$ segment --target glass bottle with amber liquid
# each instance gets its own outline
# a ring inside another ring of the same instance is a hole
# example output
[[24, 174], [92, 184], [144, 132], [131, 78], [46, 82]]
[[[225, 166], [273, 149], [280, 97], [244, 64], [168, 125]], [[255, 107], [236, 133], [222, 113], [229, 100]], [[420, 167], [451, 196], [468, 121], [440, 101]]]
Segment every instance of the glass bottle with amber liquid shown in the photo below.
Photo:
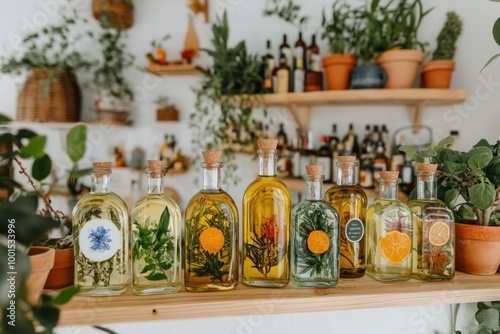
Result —
[[94, 162], [91, 178], [91, 191], [80, 199], [73, 210], [73, 223], [74, 257], [74, 283], [81, 287], [80, 294], [92, 296], [105, 296], [122, 294], [127, 288], [129, 283], [129, 259], [128, 255], [129, 221], [127, 204], [117, 195], [110, 191], [111, 162]]
[[325, 194], [324, 199], [339, 213], [340, 223], [340, 277], [347, 278], [358, 278], [363, 276], [365, 271], [365, 223], [367, 204], [367, 197], [362, 188], [355, 184], [355, 165], [357, 164], [355, 156], [339, 156], [337, 164], [337, 185], [332, 186]]
[[275, 67], [273, 71], [273, 85], [275, 93], [288, 93], [290, 89], [290, 84], [291, 70], [287, 63], [287, 59], [284, 53], [280, 53], [279, 62], [279, 66]]
[[170, 293], [178, 292], [181, 287], [181, 215], [179, 207], [172, 198], [164, 193], [164, 182], [165, 166], [163, 161], [157, 160], [149, 160], [147, 172], [148, 176], [148, 193], [136, 202], [132, 210], [131, 216], [132, 224], [132, 289], [134, 293], [140, 295]]
[[202, 165], [203, 171], [203, 188], [190, 201], [187, 207], [185, 217], [184, 254], [184, 274], [185, 286], [188, 291], [217, 291], [234, 289], [238, 282], [238, 211], [236, 205], [231, 196], [220, 188], [220, 177], [222, 165], [221, 160], [222, 151], [206, 151], [202, 153], [204, 161]]
[[259, 167], [259, 176], [247, 188], [243, 197], [243, 243], [242, 266], [242, 280], [245, 285], [265, 287], [285, 287], [289, 282], [290, 277], [289, 258], [290, 243], [291, 199], [290, 193], [285, 185], [276, 175], [276, 153], [277, 139], [262, 139], [258, 141]]
[[306, 199], [295, 206], [292, 211], [292, 277], [296, 285], [302, 287], [333, 287], [337, 285], [339, 278], [339, 247], [340, 243], [339, 230], [339, 217], [337, 211], [322, 198], [322, 188], [324, 175], [322, 175], [323, 167], [319, 165], [306, 166]]
[[417, 180], [417, 198], [407, 203], [412, 213], [413, 234], [412, 263], [412, 277], [422, 280], [440, 280], [453, 279], [455, 272], [455, 234], [453, 214], [441, 200], [437, 199], [437, 191], [436, 178], [437, 164], [417, 164], [416, 168]]
[[407, 205], [397, 199], [398, 189], [398, 171], [384, 171], [380, 173], [379, 184], [379, 198], [372, 203], [367, 209], [366, 228], [367, 251], [366, 262], [366, 274], [377, 280], [384, 281], [407, 280], [411, 278], [411, 272], [412, 256], [411, 252], [412, 242], [412, 226], [411, 213]]

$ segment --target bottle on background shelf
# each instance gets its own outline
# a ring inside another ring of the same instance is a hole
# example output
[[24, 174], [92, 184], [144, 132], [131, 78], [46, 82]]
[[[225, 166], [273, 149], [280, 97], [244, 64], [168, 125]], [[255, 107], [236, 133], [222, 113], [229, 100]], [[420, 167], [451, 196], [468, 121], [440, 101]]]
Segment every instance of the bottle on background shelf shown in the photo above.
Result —
[[363, 277], [365, 270], [365, 252], [366, 248], [365, 243], [365, 224], [367, 204], [367, 197], [362, 188], [355, 184], [354, 177], [356, 161], [356, 157], [352, 156], [339, 156], [337, 166], [337, 185], [332, 186], [325, 194], [324, 199], [339, 213], [340, 223], [340, 277], [347, 278], [354, 278]]
[[381, 137], [384, 144], [385, 152], [385, 154], [388, 158], [389, 160], [391, 157], [391, 153], [390, 138], [388, 130], [385, 124], [383, 124], [381, 130]]
[[455, 227], [452, 213], [441, 200], [437, 199], [437, 189], [436, 180], [437, 164], [417, 164], [416, 168], [417, 174], [417, 198], [408, 202], [408, 206], [412, 214], [413, 233], [412, 262], [412, 276], [417, 279], [424, 280], [442, 280], [453, 279], [455, 272]]
[[178, 206], [171, 197], [166, 195], [164, 191], [164, 175], [166, 171], [164, 162], [160, 160], [149, 160], [147, 169], [148, 187], [147, 195], [143, 196], [133, 207], [131, 212], [132, 232], [132, 289], [135, 294], [144, 295], [151, 294], [174, 293], [179, 291], [182, 285], [181, 270], [181, 213]]
[[245, 285], [265, 287], [284, 287], [289, 283], [290, 275], [289, 261], [291, 225], [291, 197], [287, 188], [276, 175], [276, 152], [277, 140], [273, 139], [258, 140], [259, 168], [259, 176], [246, 189], [243, 198], [243, 224], [242, 280]]
[[407, 280], [411, 278], [412, 266], [412, 223], [411, 212], [407, 205], [397, 199], [398, 191], [398, 171], [382, 171], [380, 174], [379, 184], [380, 182], [379, 197], [368, 208], [366, 218], [366, 238], [367, 242], [366, 251], [366, 274], [377, 280], [384, 281]]
[[274, 68], [273, 77], [273, 86], [275, 90], [275, 93], [288, 93], [290, 90], [290, 67], [288, 66], [286, 57], [284, 53], [280, 53], [279, 66]]
[[380, 178], [380, 172], [388, 171], [389, 167], [389, 160], [385, 154], [385, 146], [380, 133], [379, 134], [378, 139], [375, 145], [375, 155], [373, 159], [373, 174], [374, 184], [377, 191], [378, 187], [378, 181]]
[[285, 131], [284, 130], [284, 125], [285, 124], [281, 123], [279, 125], [279, 130], [277, 134], [277, 138], [278, 142], [277, 147], [278, 150], [282, 150], [284, 145], [285, 146], [288, 145], [288, 137]]
[[[287, 35], [283, 33], [283, 40], [282, 44], [279, 47], [279, 52], [280, 54], [284, 54], [286, 60], [286, 64], [290, 70], [290, 72], [293, 68], [293, 57], [292, 50], [290, 46], [287, 41]], [[291, 87], [290, 83], [289, 82], [289, 87]]]
[[330, 140], [329, 136], [321, 136], [320, 146], [316, 154], [316, 164], [322, 166], [322, 172], [324, 176], [324, 182], [332, 182], [333, 166], [333, 156], [329, 142]]
[[263, 57], [263, 87], [264, 93], [274, 93], [273, 80], [273, 72], [276, 65], [275, 59], [272, 54], [271, 47], [271, 41], [267, 39], [266, 46], [266, 53]]
[[111, 162], [94, 162], [91, 178], [91, 191], [80, 199], [73, 210], [73, 236], [75, 252], [75, 263], [74, 267], [75, 275], [74, 283], [81, 287], [80, 294], [91, 296], [105, 296], [122, 294], [129, 286], [129, 258], [128, 254], [129, 226], [128, 208], [125, 202], [117, 195], [110, 191]]
[[190, 201], [186, 209], [184, 232], [184, 276], [185, 286], [188, 291], [218, 291], [234, 289], [238, 282], [238, 222], [239, 218], [237, 206], [231, 196], [220, 188], [222, 165], [221, 161], [222, 151], [206, 151], [202, 152], [204, 163], [202, 163], [203, 173], [203, 187]]
[[459, 131], [457, 130], [451, 130], [450, 132], [450, 136], [454, 137], [454, 142], [448, 148], [452, 150], [458, 151], [460, 150], [459, 139]]
[[322, 187], [323, 183], [322, 166], [306, 166], [306, 198], [294, 207], [292, 213], [292, 244], [291, 248], [292, 262], [292, 277], [296, 285], [302, 287], [333, 287], [337, 285], [340, 276], [339, 263], [340, 236], [339, 231], [339, 216], [336, 210], [322, 199]]
[[320, 52], [318, 45], [316, 43], [316, 36], [312, 34], [312, 40], [310, 45], [307, 49], [306, 56], [306, 66], [305, 86], [304, 91], [321, 91], [323, 88], [323, 77]]
[[401, 183], [400, 188], [402, 192], [409, 196], [412, 191], [415, 187], [416, 181], [413, 164], [411, 160], [404, 154], [402, 164], [398, 166], [397, 170], [399, 170], [401, 177]]
[[302, 32], [299, 32], [299, 36], [294, 46], [293, 78], [291, 83], [293, 92], [304, 92], [305, 73], [306, 69], [306, 45], [302, 39]]
[[359, 185], [364, 188], [373, 188], [374, 183], [373, 180], [373, 158], [374, 156], [372, 150], [372, 146], [367, 146], [363, 153], [362, 153], [360, 157], [359, 178]]

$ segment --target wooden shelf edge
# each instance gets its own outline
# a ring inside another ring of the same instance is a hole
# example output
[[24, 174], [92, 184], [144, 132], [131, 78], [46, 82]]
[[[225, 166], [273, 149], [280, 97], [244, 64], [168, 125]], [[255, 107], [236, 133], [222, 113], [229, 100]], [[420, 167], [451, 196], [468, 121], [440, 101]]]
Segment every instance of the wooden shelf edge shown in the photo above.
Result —
[[148, 66], [144, 68], [144, 71], [160, 76], [173, 75], [204, 75], [204, 70], [200, 67], [194, 64], [173, 64], [171, 65], [164, 65]]
[[500, 300], [500, 274], [489, 276], [480, 276], [458, 273], [453, 280], [441, 282], [425, 282], [414, 280], [402, 282], [378, 282], [367, 276], [359, 279], [341, 279], [337, 287], [326, 289], [298, 288], [292, 284], [282, 289], [271, 289], [247, 287], [240, 283], [235, 290], [223, 292], [200, 293], [183, 291], [169, 295], [135, 296], [128, 291], [124, 295], [112, 297], [75, 297], [67, 304], [62, 306], [59, 326], [92, 325], [111, 323], [214, 317], [267, 314], [315, 312], [390, 307], [413, 306], [435, 304], [450, 304]]

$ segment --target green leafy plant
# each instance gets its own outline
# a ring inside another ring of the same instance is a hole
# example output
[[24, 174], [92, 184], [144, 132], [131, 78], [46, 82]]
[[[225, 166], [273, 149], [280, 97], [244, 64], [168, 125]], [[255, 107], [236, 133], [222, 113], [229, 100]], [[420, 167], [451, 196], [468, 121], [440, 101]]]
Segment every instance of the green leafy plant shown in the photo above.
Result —
[[144, 277], [149, 281], [169, 280], [165, 273], [173, 266], [174, 260], [174, 237], [170, 235], [169, 229], [170, 219], [169, 207], [165, 207], [158, 222], [151, 221], [147, 219], [144, 226], [136, 220], [132, 221], [136, 230], [135, 241], [132, 251], [132, 256], [133, 260], [139, 260], [143, 258], [147, 265], [142, 269], [141, 274], [148, 274]]
[[427, 149], [417, 152], [412, 146], [403, 146], [399, 149], [406, 153], [409, 158], [419, 163], [428, 162], [438, 164], [438, 197], [445, 202], [454, 213], [456, 221], [463, 221], [464, 218], [477, 219], [477, 225], [500, 225], [500, 213], [494, 210], [500, 201], [500, 141], [495, 144], [490, 144], [483, 138], [467, 152], [459, 152], [446, 148], [453, 143], [454, 137], [443, 138], [438, 144], [431, 144]]
[[154, 101], [154, 102], [158, 108], [175, 108], [175, 105], [171, 102], [169, 97], [163, 95], [159, 95]]
[[437, 40], [437, 46], [435, 51], [433, 52], [432, 57], [433, 60], [446, 59], [453, 59], [455, 54], [456, 48], [456, 42], [462, 31], [462, 27], [463, 23], [457, 13], [453, 11], [447, 12], [447, 18], [442, 29], [439, 34]]
[[[499, 44], [500, 46], [500, 16], [495, 22], [492, 29], [492, 34], [494, 39], [498, 46]], [[480, 72], [481, 72], [491, 63], [499, 57], [500, 57], [500, 53], [497, 53], [490, 58], [483, 67]], [[489, 1], [496, 2], [500, 2], [500, 0], [491, 0]]]
[[358, 52], [359, 44], [359, 38], [361, 37], [360, 30], [358, 26], [359, 22], [359, 17], [357, 13], [357, 9], [353, 9], [349, 4], [342, 3], [338, 0], [333, 3], [331, 15], [328, 18], [324, 9], [322, 13], [322, 27], [323, 31], [321, 37], [328, 40], [329, 49], [332, 54], [353, 54]]
[[225, 162], [224, 181], [237, 184], [240, 179], [236, 172], [238, 167], [234, 162], [234, 151], [226, 145], [232, 141], [244, 145], [251, 144], [251, 138], [244, 138], [252, 122], [252, 115], [254, 108], [259, 103], [259, 97], [251, 94], [259, 94], [263, 91], [260, 73], [262, 61], [258, 55], [248, 54], [244, 40], [233, 47], [228, 46], [229, 30], [226, 12], [212, 27], [212, 40], [213, 49], [204, 50], [211, 58], [213, 63], [211, 67], [206, 70], [206, 74], [200, 87], [193, 89], [196, 95], [195, 112], [190, 115], [189, 125], [193, 134], [193, 148], [196, 153], [192, 161], [196, 166], [199, 161], [199, 151], [222, 149]]
[[267, 6], [267, 7], [264, 11], [264, 16], [276, 16], [280, 18], [286, 22], [293, 24], [299, 27], [299, 28], [309, 20], [309, 16], [301, 16], [299, 15], [301, 8], [301, 6], [292, 0], [271, 0], [271, 6]]
[[479, 324], [479, 330], [476, 334], [500, 334], [500, 301], [493, 301], [491, 302], [481, 302], [477, 303], [478, 310], [475, 314], [475, 318]]

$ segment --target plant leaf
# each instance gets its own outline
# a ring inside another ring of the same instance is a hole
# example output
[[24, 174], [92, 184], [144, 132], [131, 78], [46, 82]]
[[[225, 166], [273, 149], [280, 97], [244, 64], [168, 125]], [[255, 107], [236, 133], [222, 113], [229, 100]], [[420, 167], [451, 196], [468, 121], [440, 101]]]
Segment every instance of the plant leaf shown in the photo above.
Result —
[[148, 275], [147, 274], [146, 279], [147, 279], [151, 281], [166, 280], [167, 278], [167, 276], [163, 273], [152, 273]]
[[463, 173], [466, 171], [466, 167], [462, 164], [461, 163], [451, 162], [445, 161], [442, 168], [443, 172], [450, 174], [454, 174], [455, 175]]
[[471, 186], [469, 192], [469, 196], [471, 204], [478, 208], [483, 210], [487, 209], [491, 207], [494, 201], [495, 197], [495, 191], [494, 187], [490, 184], [482, 183], [478, 183], [480, 184], [475, 184]]
[[408, 158], [413, 160], [417, 152], [416, 151], [413, 146], [405, 145], [399, 147], [399, 150], [405, 153], [407, 153], [406, 154]]
[[40, 181], [44, 179], [50, 174], [52, 167], [52, 162], [50, 158], [47, 154], [46, 154], [41, 157], [36, 159], [33, 164], [32, 169], [32, 175], [36, 180]]
[[52, 304], [55, 305], [61, 305], [65, 304], [70, 301], [73, 296], [80, 292], [80, 286], [71, 286], [63, 290], [53, 299]]
[[448, 136], [442, 139], [438, 142], [437, 146], [441, 148], [444, 148], [454, 143], [455, 139], [455, 137], [453, 136]]
[[498, 310], [491, 308], [487, 308], [489, 309], [484, 309], [480, 310], [476, 313], [475, 317], [479, 324], [480, 328], [495, 329], [500, 325], [499, 322], [500, 317], [499, 312]]
[[448, 207], [453, 207], [455, 202], [459, 195], [459, 190], [457, 189], [449, 189], [445, 194], [445, 203], [446, 203]]
[[484, 146], [473, 147], [466, 155], [465, 158], [468, 164], [471, 169], [481, 169], [485, 167], [489, 164], [493, 157], [492, 149]]
[[1, 114], [0, 115], [0, 123], [7, 123], [12, 121], [12, 119], [5, 115]]
[[169, 225], [170, 219], [170, 215], [167, 205], [161, 215], [159, 222], [158, 229], [158, 234], [162, 235], [168, 232]]
[[52, 329], [56, 326], [59, 319], [60, 310], [57, 307], [45, 305], [41, 305], [43, 306], [38, 306], [32, 307], [34, 318], [42, 325], [47, 329]]
[[19, 154], [20, 158], [27, 158], [34, 157], [35, 159], [41, 157], [45, 154], [44, 151], [45, 146], [46, 142], [46, 136], [36, 136], [31, 138], [28, 144], [20, 149]]
[[495, 22], [493, 26], [493, 28], [492, 33], [495, 41], [499, 46], [500, 44], [500, 18], [498, 18]]
[[68, 133], [66, 139], [66, 147], [67, 153], [71, 160], [76, 163], [84, 156], [86, 149], [87, 127], [82, 124], [73, 127]]
[[153, 264], [149, 264], [145, 266], [141, 272], [141, 274], [143, 274], [149, 271], [154, 270], [156, 266]]
[[500, 57], [500, 53], [499, 53], [495, 55], [490, 58], [480, 71], [480, 73], [491, 63], [499, 57]]

